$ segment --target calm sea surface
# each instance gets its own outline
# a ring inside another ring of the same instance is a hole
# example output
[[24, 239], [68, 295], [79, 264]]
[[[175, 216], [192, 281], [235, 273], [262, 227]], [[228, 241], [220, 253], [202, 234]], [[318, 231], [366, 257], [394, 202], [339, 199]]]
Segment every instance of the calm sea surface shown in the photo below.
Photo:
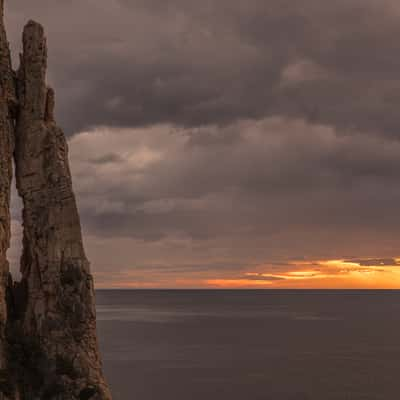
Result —
[[106, 376], [112, 388], [115, 400], [305, 400], [394, 400], [400, 398], [400, 291], [140, 291], [97, 291], [98, 327]]

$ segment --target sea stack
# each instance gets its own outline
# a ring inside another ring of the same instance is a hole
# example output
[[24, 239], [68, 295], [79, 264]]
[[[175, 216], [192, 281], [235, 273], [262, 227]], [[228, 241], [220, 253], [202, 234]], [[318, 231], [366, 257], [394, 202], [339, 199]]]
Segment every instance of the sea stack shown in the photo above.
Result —
[[[47, 48], [43, 27], [34, 21], [29, 21], [23, 32], [23, 51], [17, 75], [12, 71], [9, 51], [3, 21], [1, 17], [0, 40], [0, 66], [1, 72], [0, 117], [0, 264], [1, 271], [0, 300], [0, 387], [4, 399], [37, 400], [55, 399], [64, 400], [106, 400], [112, 398], [103, 377], [96, 335], [96, 319], [93, 280], [83, 246], [80, 221], [72, 186], [68, 157], [67, 143], [63, 132], [57, 125], [54, 118], [55, 95], [53, 90], [46, 86]], [[21, 282], [11, 284], [6, 256], [10, 238], [10, 193], [13, 153], [15, 162], [17, 189], [23, 201], [23, 253], [21, 259]]]

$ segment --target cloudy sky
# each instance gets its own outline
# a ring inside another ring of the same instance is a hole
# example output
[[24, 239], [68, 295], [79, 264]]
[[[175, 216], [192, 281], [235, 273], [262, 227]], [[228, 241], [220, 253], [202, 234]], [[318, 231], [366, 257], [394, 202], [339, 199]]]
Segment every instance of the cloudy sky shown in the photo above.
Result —
[[[46, 27], [49, 49], [49, 81], [57, 91], [57, 118], [69, 138], [71, 166], [85, 233], [85, 241], [98, 287], [400, 287], [400, 150], [400, 8], [398, 0], [168, 0], [8, 0], [6, 22], [16, 67], [23, 24], [32, 17]], [[14, 244], [9, 257], [17, 270], [20, 235], [18, 202], [14, 200]]]

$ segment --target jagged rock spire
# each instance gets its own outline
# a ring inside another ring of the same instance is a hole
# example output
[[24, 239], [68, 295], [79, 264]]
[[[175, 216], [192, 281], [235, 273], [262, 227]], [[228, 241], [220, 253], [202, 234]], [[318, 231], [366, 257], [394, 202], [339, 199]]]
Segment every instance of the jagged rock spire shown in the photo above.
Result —
[[[97, 343], [93, 283], [88, 262], [83, 249], [80, 221], [72, 188], [71, 176], [68, 163], [68, 150], [64, 134], [56, 124], [54, 117], [55, 92], [46, 86], [47, 51], [45, 35], [41, 25], [30, 20], [24, 30], [21, 63], [17, 76], [12, 70], [10, 53], [3, 21], [3, 0], [0, 0], [0, 400], [110, 400], [111, 396], [103, 377]], [[24, 204], [23, 217], [24, 232], [21, 264], [22, 281], [12, 286], [6, 254], [10, 244], [10, 195], [13, 153], [16, 167], [17, 188]]]
[[18, 318], [22, 336], [35, 339], [33, 345], [38, 351], [38, 375], [42, 382], [21, 381], [22, 398], [45, 398], [69, 400], [78, 399], [112, 399], [102, 375], [96, 335], [93, 281], [83, 247], [80, 223], [69, 170], [67, 144], [63, 133], [54, 120], [54, 91], [46, 86], [47, 49], [43, 28], [40, 24], [29, 20], [23, 32], [23, 49], [17, 83], [18, 91], [19, 109], [16, 127], [16, 143], [15, 154], [17, 189], [23, 201], [23, 223], [24, 227], [23, 252], [21, 263], [22, 281], [18, 289], [25, 291], [23, 304], [18, 307], [22, 310]]

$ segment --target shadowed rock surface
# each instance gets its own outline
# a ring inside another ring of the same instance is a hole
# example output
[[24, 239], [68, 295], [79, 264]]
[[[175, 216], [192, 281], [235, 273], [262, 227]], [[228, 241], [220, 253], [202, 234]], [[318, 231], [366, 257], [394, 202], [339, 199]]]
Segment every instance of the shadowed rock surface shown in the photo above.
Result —
[[[67, 400], [112, 399], [103, 377], [96, 336], [96, 321], [93, 282], [88, 261], [83, 248], [80, 221], [73, 192], [68, 160], [67, 144], [63, 133], [54, 120], [55, 92], [46, 86], [47, 50], [43, 27], [32, 20], [26, 25], [23, 35], [23, 50], [20, 67], [16, 77], [11, 68], [10, 56], [3, 21], [1, 17], [0, 38], [0, 268], [0, 391], [0, 399], [52, 399]], [[9, 213], [13, 150], [15, 157], [16, 175], [18, 192], [23, 201], [23, 254], [21, 260], [22, 281], [12, 287], [6, 255], [10, 239], [10, 218]], [[4, 2], [0, 0], [1, 10]]]
[[6, 252], [10, 245], [10, 190], [12, 174], [12, 157], [14, 137], [14, 128], [13, 113], [15, 110], [15, 98], [14, 75], [11, 67], [11, 63], [9, 47], [3, 22], [3, 0], [0, 0], [0, 92], [0, 392], [1, 390], [0, 399], [6, 399], [5, 395], [12, 395], [14, 390], [11, 383], [8, 369], [6, 363], [6, 356], [7, 346], [5, 338], [5, 331], [7, 319], [7, 309], [6, 296], [9, 279], [9, 266], [6, 257]]

